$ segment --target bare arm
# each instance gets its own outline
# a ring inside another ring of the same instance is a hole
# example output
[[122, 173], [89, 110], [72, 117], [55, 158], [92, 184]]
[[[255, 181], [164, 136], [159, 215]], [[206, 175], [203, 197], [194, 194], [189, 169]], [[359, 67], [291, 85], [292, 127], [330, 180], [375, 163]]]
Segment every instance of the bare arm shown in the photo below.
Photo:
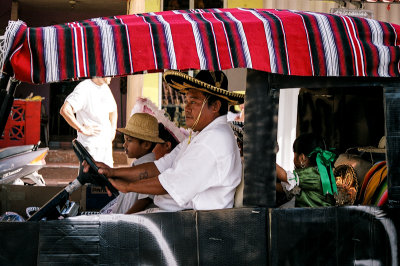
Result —
[[77, 120], [74, 113], [72, 106], [66, 101], [62, 106], [60, 110], [60, 113], [64, 118], [68, 124], [79, 132], [83, 125], [80, 124]]
[[114, 111], [110, 113], [109, 112], [109, 117], [111, 124], [112, 131], [111, 133], [112, 139], [110, 140], [114, 140], [116, 132], [118, 116], [118, 113], [116, 109], [115, 111]]
[[64, 118], [68, 124], [79, 132], [83, 134], [88, 136], [97, 134], [101, 131], [100, 130], [96, 128], [84, 125], [81, 125], [77, 120], [74, 113], [74, 112], [73, 108], [66, 100], [60, 110], [60, 113]]
[[126, 213], [127, 214], [137, 213], [137, 212], [145, 210], [145, 209], [148, 205], [152, 203], [152, 199], [150, 198], [142, 198], [144, 199], [139, 199], [135, 201], [135, 202], [129, 209]]
[[[167, 193], [159, 181], [158, 176], [160, 173], [156, 166], [153, 162], [142, 164], [137, 166], [121, 168], [113, 168], [109, 167], [103, 163], [95, 162], [99, 168], [98, 172], [106, 176], [110, 181], [115, 188], [124, 193], [129, 192], [136, 192], [144, 194], [160, 195], [167, 194]], [[84, 168], [84, 172], [89, 172], [89, 166], [85, 160], [83, 163]]]
[[276, 165], [276, 172], [277, 178], [281, 181], [287, 182], [287, 174], [286, 172], [282, 167], [277, 164]]

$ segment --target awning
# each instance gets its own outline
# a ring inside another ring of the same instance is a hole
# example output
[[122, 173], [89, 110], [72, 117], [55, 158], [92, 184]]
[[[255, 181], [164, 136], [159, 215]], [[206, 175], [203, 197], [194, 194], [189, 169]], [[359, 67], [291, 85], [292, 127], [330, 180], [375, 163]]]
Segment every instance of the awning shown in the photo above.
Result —
[[212, 69], [248, 68], [281, 74], [304, 76], [357, 76], [380, 77], [400, 77], [400, 44], [399, 40], [400, 26], [368, 19], [319, 13], [288, 10], [246, 9], [218, 9], [175, 11], [97, 18], [83, 21], [38, 28], [30, 28], [22, 21], [10, 22], [6, 34], [6, 41], [3, 45], [4, 55], [4, 72], [13, 73], [18, 80], [31, 83], [46, 83], [95, 76], [117, 76], [171, 69], [183, 70], [192, 69]]

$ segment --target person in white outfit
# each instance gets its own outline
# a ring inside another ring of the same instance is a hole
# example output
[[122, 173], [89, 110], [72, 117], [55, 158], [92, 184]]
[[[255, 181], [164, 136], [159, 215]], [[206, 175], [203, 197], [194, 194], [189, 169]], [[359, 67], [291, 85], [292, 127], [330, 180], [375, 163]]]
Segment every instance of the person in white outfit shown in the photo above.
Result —
[[69, 94], [60, 110], [60, 113], [70, 126], [77, 130], [77, 138], [88, 151], [95, 160], [102, 162], [112, 167], [113, 166], [112, 147], [112, 142], [115, 137], [118, 115], [116, 102], [108, 85], [112, 79], [108, 77], [107, 78], [94, 77], [94, 78], [85, 80], [79, 83], [71, 94]]

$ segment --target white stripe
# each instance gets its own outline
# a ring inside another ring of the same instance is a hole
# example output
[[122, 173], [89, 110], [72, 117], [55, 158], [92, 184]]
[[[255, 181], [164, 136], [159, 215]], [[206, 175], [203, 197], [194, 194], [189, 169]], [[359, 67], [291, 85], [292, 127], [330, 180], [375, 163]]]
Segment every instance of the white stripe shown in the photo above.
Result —
[[[347, 17], [346, 18], [350, 21], [353, 34], [350, 35], [353, 36], [354, 36], [355, 42], [356, 42], [359, 53], [361, 60], [361, 70], [363, 74], [363, 76], [366, 76], [365, 67], [364, 61], [365, 61], [364, 55], [362, 50], [360, 42], [358, 36], [356, 35], [356, 31], [353, 20], [351, 18]], [[358, 76], [358, 73], [357, 74]]]
[[101, 33], [102, 45], [102, 50], [104, 66], [104, 76], [113, 76], [118, 74], [117, 72], [117, 68], [115, 54], [114, 38], [111, 25], [109, 25], [107, 21], [102, 19], [103, 18], [94, 18], [96, 19], [92, 19], [99, 27]]
[[[247, 10], [249, 11], [255, 16], [262, 21], [266, 38], [270, 62], [271, 73], [277, 73], [277, 64], [276, 59], [274, 46], [273, 39], [271, 31], [271, 29], [269, 21], [263, 17], [257, 12], [253, 10]], [[246, 11], [245, 8], [244, 11]]]
[[228, 52], [230, 60], [231, 66], [233, 69], [234, 67], [234, 65], [232, 55], [230, 44], [228, 36], [224, 22], [218, 19], [215, 15], [216, 14], [212, 14], [216, 20], [220, 21], [224, 31], [225, 38], [228, 48]]
[[168, 51], [171, 67], [171, 69], [177, 69], [176, 54], [175, 56], [174, 45], [171, 30], [169, 23], [165, 21], [165, 19], [161, 16], [157, 16], [157, 20], [161, 22], [163, 24], [164, 32], [166, 39], [167, 43]]
[[219, 55], [218, 45], [216, 41], [216, 37], [213, 25], [209, 20], [205, 18], [203, 14], [201, 14], [202, 18], [208, 22], [210, 24], [213, 36], [215, 49], [218, 65], [218, 69], [220, 69], [221, 71], [221, 67]]
[[27, 38], [29, 50], [30, 56], [30, 62], [31, 78], [31, 82], [34, 83], [33, 74], [33, 63], [32, 52], [30, 42], [30, 31], [28, 27], [27, 32]]
[[73, 33], [74, 39], [75, 53], [75, 66], [77, 73], [77, 77], [81, 77], [80, 72], [79, 56], [78, 51], [79, 47], [78, 49], [77, 34], [75, 24], [76, 23], [71, 23], [68, 25], [71, 25]]
[[185, 19], [191, 23], [192, 29], [194, 35], [197, 51], [198, 56], [200, 64], [200, 70], [207, 69], [207, 64], [206, 59], [204, 53], [201, 37], [200, 32], [198, 28], [197, 23], [193, 20], [191, 18], [189, 15], [190, 14], [182, 14]]
[[154, 62], [154, 66], [156, 70], [157, 68], [157, 59], [155, 49], [153, 35], [151, 25], [150, 23], [146, 21], [145, 17], [142, 17], [143, 21], [147, 24], [148, 24], [149, 29], [149, 33], [151, 40], [153, 56]]
[[252, 68], [252, 63], [250, 54], [247, 42], [247, 40], [243, 27], [242, 22], [234, 17], [231, 12], [226, 12], [227, 17], [228, 17], [235, 22], [238, 29], [240, 38], [244, 52], [246, 63], [246, 67], [248, 68]]
[[44, 27], [43, 29], [44, 41], [44, 50], [46, 78], [46, 82], [54, 82], [59, 81], [58, 69], [59, 67], [58, 57], [57, 36], [56, 28], [51, 26], [49, 27]]
[[389, 69], [390, 55], [388, 47], [385, 46], [383, 42], [384, 33], [379, 22], [371, 19], [367, 19], [367, 21], [371, 29], [372, 36], [372, 43], [376, 46], [378, 50], [379, 62], [378, 71], [378, 75], [382, 77], [389, 77]]
[[348, 31], [350, 43], [353, 51], [354, 57], [353, 55], [354, 63], [356, 65], [354, 65], [356, 73], [358, 73], [359, 69], [358, 63], [356, 59], [356, 50], [353, 38], [351, 37], [350, 30], [348, 23], [345, 16], [344, 16], [340, 19], [342, 19], [346, 28], [347, 33]]
[[312, 15], [316, 18], [319, 30], [320, 30], [322, 39], [322, 43], [324, 48], [327, 70], [327, 76], [339, 76], [339, 69], [338, 58], [337, 47], [334, 41], [332, 29], [326, 16], [317, 13], [309, 12], [305, 13]]
[[124, 26], [126, 31], [127, 37], [127, 41], [129, 57], [130, 67], [130, 73], [133, 73], [133, 66], [132, 57], [131, 48], [129, 32], [128, 27], [124, 22], [122, 19], [123, 18], [119, 18], [121, 22]]

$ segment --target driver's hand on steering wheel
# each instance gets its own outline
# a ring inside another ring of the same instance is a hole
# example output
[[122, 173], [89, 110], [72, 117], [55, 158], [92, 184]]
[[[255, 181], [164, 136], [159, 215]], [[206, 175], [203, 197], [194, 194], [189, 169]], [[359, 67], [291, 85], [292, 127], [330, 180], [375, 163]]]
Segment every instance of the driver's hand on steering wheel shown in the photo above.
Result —
[[[128, 186], [131, 182], [121, 179], [117, 179], [109, 178], [110, 183], [119, 191], [123, 193], [131, 192], [128, 190]], [[106, 187], [108, 195], [111, 196], [111, 193]]]
[[[98, 171], [99, 174], [103, 174], [105, 177], [110, 178], [112, 177], [112, 168], [111, 168], [107, 165], [105, 163], [99, 162], [94, 161], [95, 165], [99, 168]], [[86, 161], [87, 160], [83, 160], [82, 164], [83, 168], [83, 172], [85, 173], [89, 172], [90, 166]]]

